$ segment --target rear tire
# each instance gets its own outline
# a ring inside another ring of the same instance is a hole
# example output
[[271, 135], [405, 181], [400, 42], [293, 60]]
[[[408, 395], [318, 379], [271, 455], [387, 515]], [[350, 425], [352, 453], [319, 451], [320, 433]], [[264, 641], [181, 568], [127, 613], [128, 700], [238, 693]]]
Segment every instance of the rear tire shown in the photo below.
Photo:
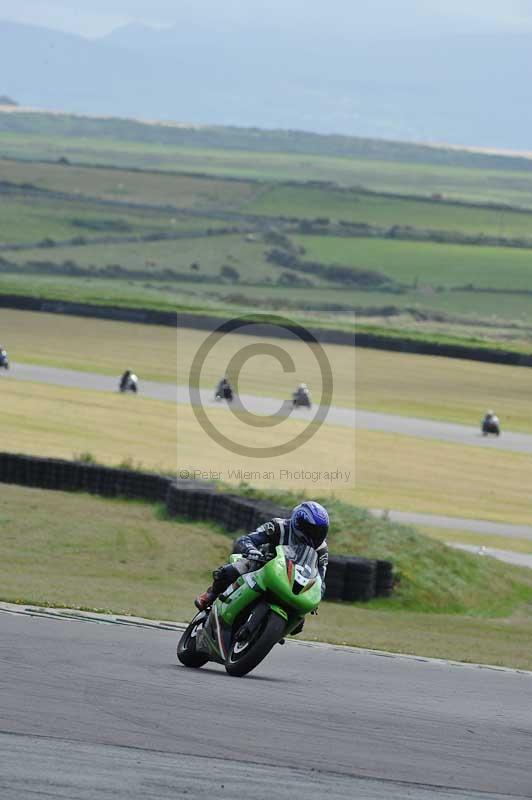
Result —
[[270, 612], [261, 625], [256, 637], [245, 650], [238, 651], [240, 643], [233, 641], [225, 663], [225, 669], [231, 676], [242, 677], [251, 671], [261, 662], [284, 635], [287, 622], [274, 612]]
[[202, 653], [198, 653], [196, 649], [196, 631], [199, 626], [203, 624], [205, 618], [199, 619], [195, 617], [188, 626], [182, 635], [177, 646], [177, 658], [185, 667], [197, 668], [202, 667], [209, 660], [207, 656]]

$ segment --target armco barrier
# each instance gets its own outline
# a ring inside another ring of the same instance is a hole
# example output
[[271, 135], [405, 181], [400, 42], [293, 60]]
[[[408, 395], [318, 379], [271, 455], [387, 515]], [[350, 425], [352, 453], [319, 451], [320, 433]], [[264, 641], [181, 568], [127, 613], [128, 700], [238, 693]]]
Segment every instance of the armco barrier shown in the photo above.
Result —
[[[168, 514], [173, 517], [216, 521], [228, 531], [251, 531], [271, 518], [287, 516], [288, 510], [271, 502], [251, 499], [219, 491], [215, 485], [191, 480], [175, 480], [156, 474], [50, 458], [0, 452], [0, 483], [14, 484], [43, 489], [67, 491], [82, 491], [106, 497], [121, 497], [165, 503]], [[326, 600], [366, 601], [375, 596], [389, 596], [393, 588], [393, 566], [391, 562], [366, 559], [352, 556], [333, 556], [329, 558], [325, 596]]]

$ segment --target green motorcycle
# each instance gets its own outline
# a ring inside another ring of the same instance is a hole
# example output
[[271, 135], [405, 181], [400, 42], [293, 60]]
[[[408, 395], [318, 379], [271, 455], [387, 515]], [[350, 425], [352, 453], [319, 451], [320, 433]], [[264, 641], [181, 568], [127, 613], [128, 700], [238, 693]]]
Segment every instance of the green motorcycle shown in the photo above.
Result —
[[[265, 564], [260, 568], [241, 576], [216, 599], [211, 609], [199, 612], [188, 625], [177, 646], [177, 658], [184, 666], [198, 668], [211, 661], [223, 664], [230, 675], [241, 677], [253, 670], [266, 656], [275, 645], [301, 626], [305, 615], [316, 610], [321, 600], [322, 583], [318, 571], [318, 556], [313, 548], [302, 545], [293, 547], [278, 545], [271, 559], [265, 555]], [[230, 557], [233, 563], [244, 556], [234, 555]]]

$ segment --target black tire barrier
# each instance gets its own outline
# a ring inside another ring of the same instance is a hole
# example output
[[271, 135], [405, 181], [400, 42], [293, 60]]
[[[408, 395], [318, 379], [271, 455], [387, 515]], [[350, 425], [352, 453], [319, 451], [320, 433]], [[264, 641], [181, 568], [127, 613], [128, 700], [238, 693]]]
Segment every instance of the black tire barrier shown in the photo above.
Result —
[[372, 560], [355, 557], [348, 557], [346, 566], [344, 588], [342, 599], [349, 602], [358, 601], [367, 601], [376, 596], [376, 562]]
[[[394, 336], [376, 332], [354, 332], [325, 328], [309, 328], [309, 332], [322, 344], [337, 344], [389, 351], [428, 355], [526, 367], [532, 367], [532, 353], [522, 353], [495, 348], [482, 347], [459, 343], [449, 343], [409, 338], [407, 334], [403, 336]], [[55, 300], [46, 300], [29, 296], [0, 294], [0, 307], [116, 320], [146, 324], [188, 328], [211, 331], [217, 328], [223, 321], [221, 317], [199, 314], [127, 307], [119, 307]], [[244, 335], [264, 335], [269, 337], [286, 338], [290, 336], [287, 331], [257, 324], [242, 328], [239, 332]]]
[[0, 482], [13, 483], [38, 488], [67, 491], [82, 491], [103, 496], [142, 499], [154, 502], [160, 501], [165, 502], [170, 480], [164, 476], [121, 469], [116, 469], [78, 462], [7, 453], [0, 453]]
[[[261, 524], [275, 517], [287, 517], [289, 510], [270, 501], [256, 500], [222, 492], [213, 484], [191, 480], [175, 480], [156, 474], [58, 459], [0, 452], [0, 482], [50, 490], [69, 491], [81, 491], [106, 497], [120, 497], [164, 503], [169, 516], [198, 520], [216, 521], [228, 531], [253, 531]], [[366, 601], [376, 596], [390, 596], [394, 583], [392, 562], [351, 556], [333, 556], [329, 557], [324, 600]]]
[[376, 596], [388, 597], [392, 594], [394, 586], [394, 582], [393, 563], [385, 560], [376, 560]]
[[388, 597], [392, 594], [394, 584], [393, 563], [389, 561], [368, 559], [354, 556], [340, 556], [330, 555], [327, 572], [324, 599], [348, 602], [366, 602], [372, 598], [381, 596]]
[[330, 556], [326, 575], [324, 600], [343, 600], [346, 569], [346, 561], [345, 557], [339, 556]]

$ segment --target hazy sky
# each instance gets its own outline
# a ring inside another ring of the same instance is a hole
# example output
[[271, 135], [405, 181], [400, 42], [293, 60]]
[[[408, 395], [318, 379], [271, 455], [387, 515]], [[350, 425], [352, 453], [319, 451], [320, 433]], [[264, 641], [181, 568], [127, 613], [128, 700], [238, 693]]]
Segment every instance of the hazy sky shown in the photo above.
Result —
[[218, 27], [279, 28], [297, 25], [304, 29], [380, 37], [468, 32], [532, 31], [532, 0], [88, 0], [0, 0], [0, 18], [65, 30], [89, 36], [99, 36], [127, 22], [137, 21], [156, 26], [178, 25], [181, 19], [194, 20], [201, 24], [210, 19]]

